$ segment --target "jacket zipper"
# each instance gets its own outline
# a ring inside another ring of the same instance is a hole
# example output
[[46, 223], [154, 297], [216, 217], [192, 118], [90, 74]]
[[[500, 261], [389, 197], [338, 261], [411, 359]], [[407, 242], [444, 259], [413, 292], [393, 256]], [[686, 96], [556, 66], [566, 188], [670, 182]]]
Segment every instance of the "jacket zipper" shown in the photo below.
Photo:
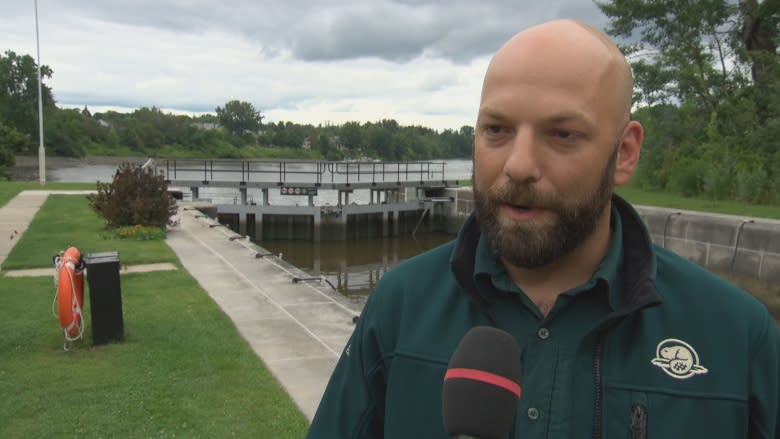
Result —
[[631, 439], [647, 439], [647, 412], [645, 407], [641, 405], [635, 405], [632, 410], [630, 427], [631, 433]]
[[593, 418], [593, 439], [601, 439], [602, 422], [602, 396], [601, 383], [602, 379], [601, 374], [601, 360], [605, 335], [605, 333], [601, 333], [598, 337], [598, 339], [594, 349], [593, 362], [594, 383], [595, 389], [594, 420]]

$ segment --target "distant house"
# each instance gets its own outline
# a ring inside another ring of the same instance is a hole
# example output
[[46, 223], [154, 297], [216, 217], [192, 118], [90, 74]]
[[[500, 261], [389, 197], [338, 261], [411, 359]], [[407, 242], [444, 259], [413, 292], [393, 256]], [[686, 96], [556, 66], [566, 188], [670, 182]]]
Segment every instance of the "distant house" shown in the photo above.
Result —
[[[335, 148], [339, 151], [343, 152], [346, 151], [346, 148], [339, 137], [340, 136], [335, 135], [331, 135], [328, 139], [329, 144], [331, 148]], [[318, 137], [316, 132], [312, 132], [305, 137], [300, 148], [305, 149], [310, 149], [314, 146], [316, 142]]]
[[111, 127], [111, 123], [107, 121], [99, 118], [97, 122], [103, 127], [107, 128]]
[[196, 122], [192, 124], [197, 128], [207, 130], [211, 130], [220, 128], [220, 124], [213, 122]]
[[302, 149], [310, 150], [315, 140], [315, 138], [316, 134], [312, 132], [312, 133], [308, 134], [304, 139], [301, 145]]
[[346, 151], [346, 147], [345, 146], [338, 135], [332, 135], [329, 139], [330, 145], [334, 147], [339, 151], [341, 152], [345, 152]]

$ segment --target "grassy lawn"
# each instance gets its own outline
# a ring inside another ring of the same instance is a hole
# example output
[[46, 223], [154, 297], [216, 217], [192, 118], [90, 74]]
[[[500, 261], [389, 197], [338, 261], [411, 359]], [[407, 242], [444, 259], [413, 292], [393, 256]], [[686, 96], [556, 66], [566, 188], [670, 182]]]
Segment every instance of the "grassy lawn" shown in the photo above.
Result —
[[228, 317], [223, 314], [185, 271], [121, 275], [126, 342], [95, 347], [90, 346], [89, 302], [87, 298], [85, 342], [76, 342], [72, 350], [64, 353], [58, 321], [49, 313], [54, 292], [50, 277], [24, 278], [0, 278], [0, 318], [4, 322], [0, 337], [0, 391], [4, 396], [0, 401], [0, 438], [60, 437], [246, 437], [301, 438], [305, 433], [308, 423], [237, 332]]
[[[54, 287], [52, 277], [10, 278], [0, 275], [0, 353], [0, 438], [71, 437], [234, 437], [303, 438], [309, 424], [234, 327], [232, 323], [184, 269], [176, 271], [121, 275], [126, 342], [92, 347], [89, 290], [85, 291], [86, 338], [75, 343], [70, 351], [63, 351], [63, 339], [57, 319], [51, 314]], [[122, 263], [177, 261], [171, 250], [161, 241], [125, 241], [103, 238], [102, 223], [88, 207], [83, 196], [52, 196], [46, 201], [20, 242], [16, 245], [4, 267], [51, 267], [51, 255], [68, 244], [76, 244], [84, 253], [118, 249]], [[58, 212], [68, 212], [69, 223], [64, 224]]]
[[674, 208], [697, 211], [775, 219], [780, 219], [780, 205], [755, 205], [734, 201], [712, 200], [693, 198], [688, 198], [678, 195], [664, 192], [646, 191], [634, 187], [628, 186], [619, 188], [615, 191], [633, 204]]
[[3, 270], [52, 266], [52, 256], [72, 245], [77, 247], [84, 254], [107, 251], [119, 251], [120, 263], [129, 265], [143, 263], [176, 262], [177, 258], [171, 249], [162, 241], [117, 240], [112, 233], [105, 230], [105, 221], [92, 211], [85, 196], [75, 195], [51, 195], [46, 200], [36, 216], [2, 265]]

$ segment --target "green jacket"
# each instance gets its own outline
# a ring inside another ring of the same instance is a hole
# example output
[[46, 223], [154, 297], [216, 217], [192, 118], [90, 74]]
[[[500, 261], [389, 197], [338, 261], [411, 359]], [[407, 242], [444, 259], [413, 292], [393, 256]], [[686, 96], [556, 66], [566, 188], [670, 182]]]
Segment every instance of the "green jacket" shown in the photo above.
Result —
[[369, 298], [328, 385], [308, 435], [310, 439], [389, 438], [447, 438], [442, 422], [442, 381], [451, 355], [464, 334], [475, 325], [493, 325], [515, 336], [521, 349], [522, 390], [511, 438], [780, 438], [778, 423], [780, 376], [778, 328], [763, 305], [751, 296], [683, 258], [653, 245], [640, 217], [624, 200], [614, 197], [612, 221], [613, 239], [608, 254], [589, 282], [562, 294], [546, 318], [510, 280], [481, 235], [473, 215], [467, 220], [455, 241], [410, 259], [384, 275]]

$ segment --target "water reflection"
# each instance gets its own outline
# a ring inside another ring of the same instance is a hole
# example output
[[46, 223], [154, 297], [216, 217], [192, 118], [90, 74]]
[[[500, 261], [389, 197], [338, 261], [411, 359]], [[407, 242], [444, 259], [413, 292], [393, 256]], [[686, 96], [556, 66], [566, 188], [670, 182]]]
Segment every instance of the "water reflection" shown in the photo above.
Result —
[[325, 276], [341, 294], [351, 296], [368, 294], [382, 275], [402, 261], [454, 239], [454, 235], [442, 233], [417, 234], [416, 239], [410, 236], [340, 241], [324, 241], [320, 242], [283, 240], [269, 240], [258, 243], [263, 247], [274, 253], [282, 253], [285, 260], [313, 276]]

